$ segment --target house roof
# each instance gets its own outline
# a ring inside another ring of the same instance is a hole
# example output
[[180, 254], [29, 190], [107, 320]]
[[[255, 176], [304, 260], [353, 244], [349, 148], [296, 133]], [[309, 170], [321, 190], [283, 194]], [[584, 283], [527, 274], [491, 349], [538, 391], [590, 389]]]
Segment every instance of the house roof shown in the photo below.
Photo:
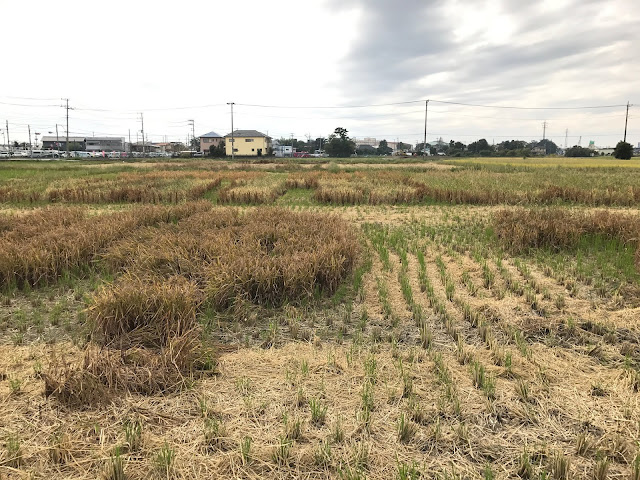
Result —
[[213, 131], [209, 132], [200, 136], [199, 138], [222, 138], [222, 136], [217, 133]]
[[[232, 133], [234, 137], [267, 137], [267, 135], [255, 130], [236, 130]], [[232, 136], [231, 132], [224, 137], [230, 137]]]

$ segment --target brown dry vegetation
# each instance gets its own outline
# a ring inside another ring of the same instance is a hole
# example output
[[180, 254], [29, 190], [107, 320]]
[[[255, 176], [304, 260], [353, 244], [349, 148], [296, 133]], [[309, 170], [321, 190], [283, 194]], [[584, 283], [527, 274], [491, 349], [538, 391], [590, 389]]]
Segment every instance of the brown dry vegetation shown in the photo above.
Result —
[[626, 244], [636, 245], [636, 266], [640, 270], [640, 220], [638, 216], [615, 212], [602, 211], [592, 212], [577, 212], [556, 208], [554, 209], [532, 210], [519, 209], [511, 210], [503, 210], [496, 213], [494, 223], [497, 235], [509, 250], [516, 253], [538, 248], [547, 248], [556, 250], [574, 247], [583, 235], [600, 235], [610, 238], [615, 238]]

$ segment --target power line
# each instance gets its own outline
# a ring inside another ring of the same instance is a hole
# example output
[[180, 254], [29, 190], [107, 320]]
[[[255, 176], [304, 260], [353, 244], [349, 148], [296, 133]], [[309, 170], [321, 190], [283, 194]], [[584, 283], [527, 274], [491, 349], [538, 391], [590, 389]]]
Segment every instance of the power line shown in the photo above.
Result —
[[569, 110], [592, 109], [623, 107], [627, 104], [601, 105], [580, 106], [572, 107], [533, 107], [513, 106], [493, 105], [471, 104], [466, 103], [449, 101], [431, 100], [436, 103], [440, 103], [473, 107], [487, 108], [508, 109], [531, 110]]

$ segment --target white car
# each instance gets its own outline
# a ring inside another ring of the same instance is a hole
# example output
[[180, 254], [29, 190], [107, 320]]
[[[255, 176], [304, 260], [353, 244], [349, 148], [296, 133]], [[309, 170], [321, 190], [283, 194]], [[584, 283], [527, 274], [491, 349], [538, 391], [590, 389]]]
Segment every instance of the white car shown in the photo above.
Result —
[[7, 151], [0, 151], [0, 158], [10, 158], [10, 153]]
[[29, 157], [29, 152], [25, 150], [18, 150], [12, 152], [13, 157], [22, 157], [26, 158]]

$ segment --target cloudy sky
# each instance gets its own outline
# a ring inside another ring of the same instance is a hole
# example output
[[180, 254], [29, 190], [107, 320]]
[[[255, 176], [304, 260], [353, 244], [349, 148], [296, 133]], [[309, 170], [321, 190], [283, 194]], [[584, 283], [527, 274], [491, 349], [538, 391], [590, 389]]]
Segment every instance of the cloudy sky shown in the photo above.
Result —
[[425, 99], [429, 99], [428, 141], [440, 137], [468, 142], [483, 138], [496, 143], [506, 139], [541, 139], [545, 120], [547, 137], [564, 146], [567, 128], [569, 144], [613, 145], [623, 137], [625, 104], [632, 102], [627, 139], [635, 145], [640, 141], [640, 8], [638, 0], [500, 0], [272, 0], [96, 1], [0, 0], [3, 46], [0, 88], [0, 129], [8, 119], [11, 139], [27, 140], [27, 124], [33, 133], [65, 132], [62, 98], [70, 98], [70, 134], [74, 135], [140, 135], [139, 112], [144, 114], [145, 131], [150, 141], [185, 139], [189, 133], [188, 120], [194, 119], [196, 135], [213, 130], [223, 135], [231, 131], [228, 102], [235, 102], [234, 127], [260, 130], [274, 137], [326, 136], [340, 125], [356, 136], [416, 143], [423, 140]]

